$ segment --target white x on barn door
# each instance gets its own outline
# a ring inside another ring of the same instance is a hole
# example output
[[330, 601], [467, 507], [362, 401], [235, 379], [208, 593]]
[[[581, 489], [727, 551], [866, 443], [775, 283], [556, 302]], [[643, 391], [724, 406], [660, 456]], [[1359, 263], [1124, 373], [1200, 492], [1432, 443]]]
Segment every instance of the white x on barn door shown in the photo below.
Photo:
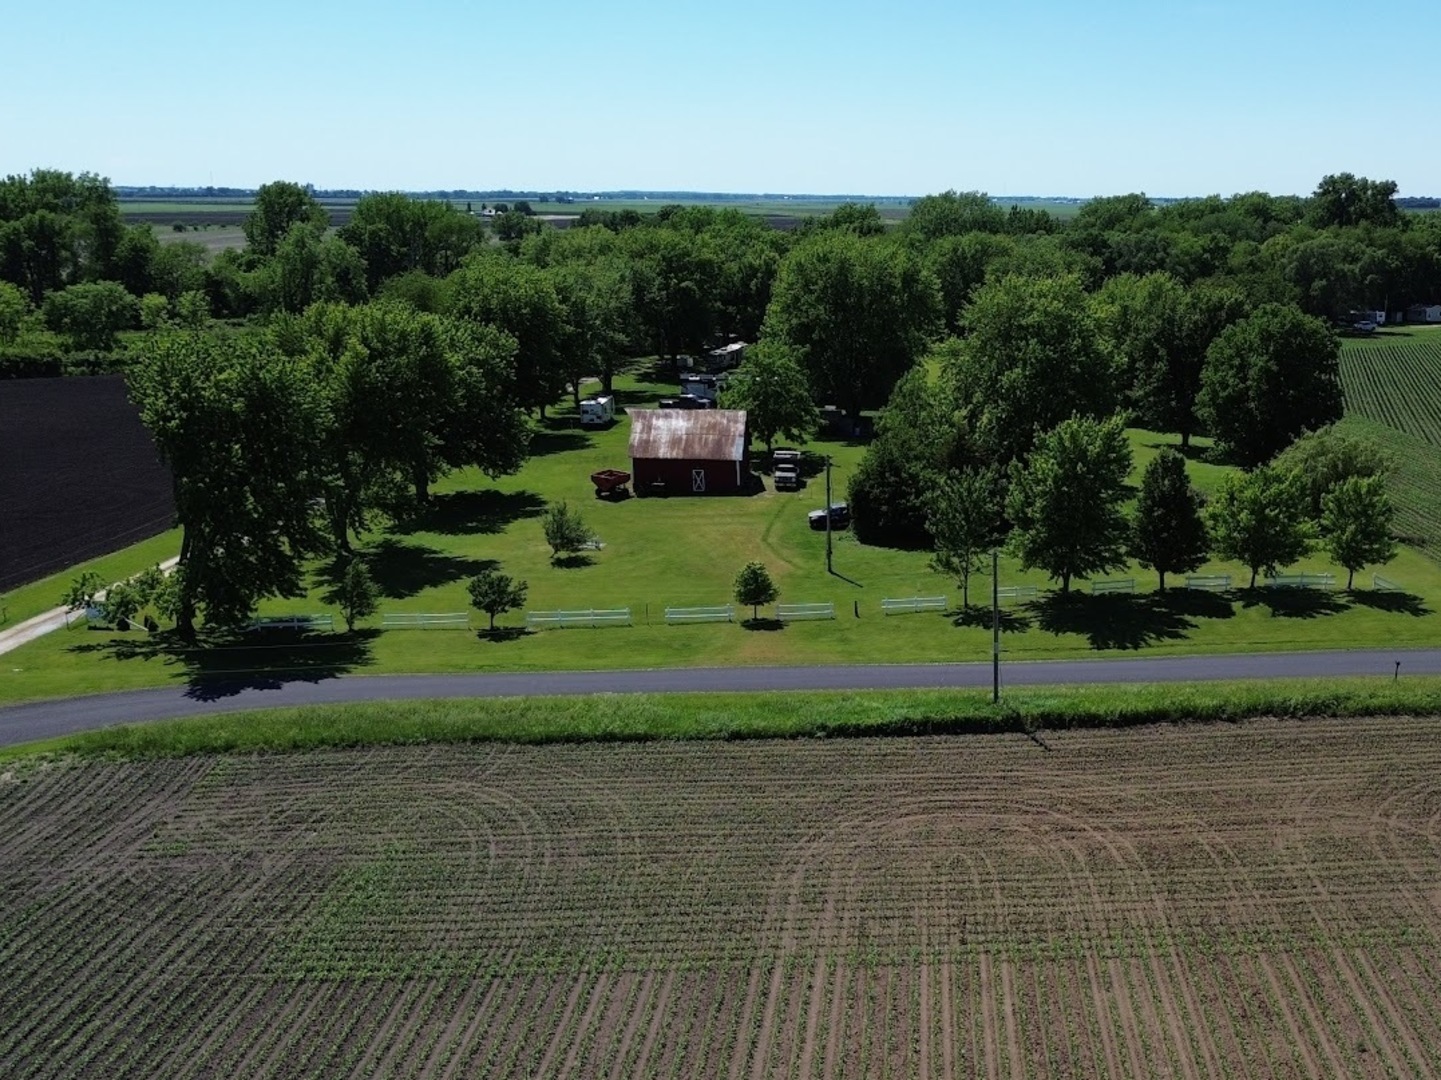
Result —
[[704, 493], [706, 489], [706, 475], [704, 469], [692, 469], [692, 487], [693, 493]]

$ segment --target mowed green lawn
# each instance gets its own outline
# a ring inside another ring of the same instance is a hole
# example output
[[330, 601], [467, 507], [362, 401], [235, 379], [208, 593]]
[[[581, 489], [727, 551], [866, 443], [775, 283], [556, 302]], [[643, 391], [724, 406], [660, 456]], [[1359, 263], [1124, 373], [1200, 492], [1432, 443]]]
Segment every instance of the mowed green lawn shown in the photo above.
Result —
[[[989, 657], [989, 615], [925, 614], [884, 617], [882, 598], [943, 595], [958, 609], [959, 588], [929, 568], [927, 553], [861, 546], [849, 532], [835, 534], [834, 575], [825, 571], [825, 534], [808, 529], [806, 512], [825, 503], [822, 475], [797, 494], [766, 490], [758, 495], [629, 499], [618, 503], [596, 500], [588, 474], [604, 467], [628, 469], [628, 420], [600, 433], [565, 427], [571, 414], [564, 408], [557, 424], [537, 437], [534, 456], [521, 473], [494, 483], [469, 470], [437, 484], [435, 506], [423, 519], [366, 536], [373, 571], [386, 595], [381, 612], [459, 612], [467, 610], [466, 579], [491, 565], [529, 582], [528, 610], [631, 608], [634, 626], [525, 632], [521, 611], [501, 617], [510, 634], [486, 636], [484, 615], [472, 612], [472, 631], [381, 631], [376, 617], [354, 638], [321, 636], [302, 646], [283, 638], [252, 645], [185, 651], [144, 636], [78, 629], [60, 632], [0, 658], [0, 701], [162, 684], [222, 671], [290, 670], [307, 678], [349, 673], [586, 669], [697, 665], [980, 661]], [[1039, 586], [1038, 601], [1007, 606], [1003, 622], [1006, 655], [1010, 660], [1183, 651], [1215, 652], [1430, 645], [1441, 639], [1441, 566], [1406, 548], [1384, 574], [1404, 586], [1405, 595], [1371, 593], [1369, 572], [1357, 576], [1358, 593], [1241, 591], [1222, 596], [1173, 590], [1163, 597], [1154, 594], [1155, 576], [1136, 567], [1111, 577], [1136, 576], [1140, 594], [1055, 602], [1042, 572], [1021, 573], [1013, 559], [1001, 561], [1001, 584]], [[666, 626], [665, 607], [729, 604], [735, 572], [749, 558], [767, 564], [786, 602], [833, 602], [837, 619], [752, 629], [736, 624]], [[567, 566], [552, 565], [539, 520], [546, 502], [563, 499], [580, 508], [605, 546]], [[836, 499], [844, 499], [847, 480], [865, 452], [861, 445], [824, 441], [808, 448], [833, 457]], [[617, 383], [622, 405], [643, 407], [673, 387], [626, 378]], [[262, 614], [327, 612], [319, 579], [309, 598], [266, 602]], [[1136, 472], [1173, 437], [1133, 430]], [[1193, 460], [1188, 466], [1198, 487], [1212, 490], [1227, 469]], [[1230, 574], [1238, 588], [1248, 581], [1244, 567], [1216, 562], [1205, 571]], [[1343, 573], [1318, 552], [1294, 569]], [[990, 583], [988, 574], [973, 581], [972, 603], [988, 603]]]

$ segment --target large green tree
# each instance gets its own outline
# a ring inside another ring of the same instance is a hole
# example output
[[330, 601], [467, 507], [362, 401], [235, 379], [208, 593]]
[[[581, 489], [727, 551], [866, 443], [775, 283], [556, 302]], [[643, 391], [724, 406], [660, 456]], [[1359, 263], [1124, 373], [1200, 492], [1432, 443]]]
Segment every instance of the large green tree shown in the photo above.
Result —
[[5, 281], [0, 281], [0, 345], [9, 345], [14, 343], [18, 338], [30, 312], [30, 306], [26, 293], [17, 286]]
[[45, 320], [51, 329], [65, 336], [73, 349], [107, 351], [114, 349], [118, 332], [135, 326], [139, 317], [139, 302], [116, 281], [103, 281], [73, 285], [48, 295], [44, 307]]
[[46, 293], [76, 283], [115, 277], [115, 254], [124, 232], [117, 199], [109, 181], [91, 173], [74, 174], [57, 170], [37, 169], [27, 175], [11, 175], [0, 179], [0, 278], [18, 285], [28, 293], [33, 306], [39, 307]]
[[613, 391], [614, 377], [624, 357], [632, 328], [633, 294], [629, 267], [622, 257], [612, 255], [585, 262], [566, 262], [548, 271], [563, 313], [563, 324], [558, 351], [560, 369], [578, 405], [582, 377], [598, 376], [606, 393]]
[[450, 314], [475, 324], [494, 327], [511, 336], [517, 344], [515, 387], [523, 404], [541, 413], [563, 393], [565, 377], [562, 353], [567, 328], [566, 313], [550, 275], [535, 266], [502, 256], [475, 257], [450, 278]]
[[1248, 468], [1268, 460], [1302, 433], [1335, 422], [1342, 415], [1338, 339], [1323, 322], [1286, 305], [1268, 304], [1259, 308], [1247, 318], [1225, 329], [1208, 350], [1197, 407], [1204, 424], [1234, 461]]
[[905, 231], [930, 241], [977, 232], [988, 233], [1003, 233], [1008, 231], [1008, 215], [983, 192], [973, 191], [958, 193], [952, 189], [939, 194], [926, 196], [914, 203], [902, 227]]
[[265, 596], [303, 596], [306, 559], [324, 549], [323, 537], [315, 527], [310, 506], [323, 493], [319, 454], [324, 404], [304, 363], [279, 354], [256, 337], [186, 334], [161, 334], [147, 341], [129, 375], [130, 391], [173, 477], [177, 520], [182, 529], [176, 620], [181, 635], [193, 641], [198, 609], [212, 625], [233, 625], [246, 619]]
[[896, 383], [922, 354], [940, 325], [941, 303], [936, 280], [906, 248], [886, 238], [864, 238], [842, 230], [828, 230], [802, 242], [781, 263], [766, 318], [763, 336], [792, 348], [810, 377], [813, 394], [818, 403], [839, 405], [851, 416], [885, 403]]
[[1131, 465], [1131, 452], [1120, 417], [1101, 421], [1077, 415], [1043, 434], [1024, 462], [1013, 465], [1006, 507], [1014, 528], [1010, 539], [1023, 569], [1040, 568], [1060, 583], [1063, 594], [1068, 592], [1072, 578], [1125, 567], [1129, 528], [1122, 507], [1128, 495], [1126, 484]]
[[1167, 447], [1148, 463], [1144, 471], [1132, 525], [1129, 553], [1141, 566], [1157, 571], [1159, 591], [1165, 592], [1167, 574], [1190, 573], [1206, 562], [1209, 541], [1203, 518], [1201, 497], [1189, 482], [1184, 457]]
[[277, 181], [260, 186], [256, 194], [253, 209], [244, 222], [243, 228], [250, 250], [260, 256], [272, 256], [295, 226], [302, 225], [318, 239], [328, 226], [328, 218], [324, 209], [305, 186], [286, 181]]
[[1308, 203], [1307, 216], [1315, 224], [1321, 227], [1349, 226], [1368, 224], [1389, 228], [1399, 224], [1400, 212], [1394, 201], [1399, 186], [1393, 180], [1375, 181], [1348, 173], [1341, 173], [1324, 176]]
[[1323, 497], [1337, 485], [1352, 478], [1387, 477], [1396, 467], [1397, 461], [1373, 439], [1344, 430], [1342, 425], [1331, 425], [1303, 435], [1279, 454], [1271, 463], [1279, 471], [1293, 475], [1304, 490], [1308, 517], [1320, 519]]
[[484, 243], [483, 227], [478, 219], [455, 208], [447, 202], [431, 199], [418, 199], [399, 193], [379, 193], [362, 196], [356, 203], [349, 222], [339, 230], [338, 236], [357, 250], [364, 260], [369, 288], [373, 294], [388, 279], [409, 271], [422, 271], [433, 276], [444, 276], [458, 268], [463, 258]]
[[848, 482], [848, 498], [857, 537], [864, 542], [911, 548], [931, 548], [933, 544], [929, 528], [929, 496], [945, 473], [973, 463], [971, 451], [952, 419], [946, 397], [924, 365], [919, 365], [899, 380], [877, 424], [877, 433]]
[[1214, 551], [1219, 557], [1242, 563], [1251, 570], [1250, 588], [1255, 589], [1258, 573], [1263, 571], [1269, 575], [1299, 560], [1310, 550], [1311, 539], [1306, 520], [1304, 490], [1295, 477], [1269, 467], [1260, 467], [1249, 473], [1233, 473], [1226, 476], [1207, 507], [1207, 521]]
[[696, 234], [684, 229], [655, 226], [625, 230], [620, 240], [630, 262], [636, 316], [652, 351], [673, 361], [682, 353], [699, 352], [710, 338], [717, 317], [719, 268], [708, 245]]
[[367, 296], [364, 263], [354, 249], [336, 237], [322, 237], [307, 225], [298, 222], [279, 242], [272, 256], [258, 272], [265, 303], [271, 311], [298, 313], [319, 302], [361, 303]]
[[1141, 276], [1125, 274], [1109, 279], [1095, 295], [1094, 302], [1099, 322], [1116, 356], [1120, 386], [1126, 403], [1133, 409], [1143, 426], [1158, 430], [1176, 430], [1173, 404], [1177, 396], [1174, 385], [1183, 345], [1186, 310], [1186, 292], [1182, 284], [1169, 274], [1159, 272]]
[[723, 408], [746, 410], [750, 434], [762, 441], [770, 453], [778, 436], [803, 444], [815, 433], [819, 422], [818, 412], [812, 400], [806, 375], [794, 355], [786, 346], [763, 341], [748, 349], [744, 363], [721, 395]]
[[1078, 277], [1040, 278], [1010, 276], [977, 290], [962, 320], [967, 337], [943, 346], [938, 355], [952, 383], [963, 422], [990, 458], [1002, 466], [1027, 454], [1040, 435], [1071, 416], [1097, 417], [1110, 415], [1119, 406], [1113, 355]]

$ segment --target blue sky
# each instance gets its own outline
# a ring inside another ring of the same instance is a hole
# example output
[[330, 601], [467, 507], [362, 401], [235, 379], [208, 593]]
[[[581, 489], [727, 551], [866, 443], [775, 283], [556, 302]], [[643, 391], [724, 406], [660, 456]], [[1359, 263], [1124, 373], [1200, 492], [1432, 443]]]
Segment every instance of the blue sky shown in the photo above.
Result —
[[118, 183], [252, 185], [282, 177], [334, 188], [630, 189], [915, 194], [954, 188], [1009, 194], [1309, 192], [1324, 173], [1346, 170], [1399, 182], [1403, 194], [1441, 194], [1441, 145], [1432, 134], [1441, 91], [1441, 60], [1403, 27], [1432, 21], [1397, 12], [1383, 17], [1331, 0], [1155, 4], [1045, 0], [1016, 4], [755, 0], [716, 4], [651, 0], [586, 4], [571, 0], [501, 7], [435, 0], [410, 3], [254, 0], [245, 6], [152, 2], [136, 6], [85, 0], [67, 4], [14, 4], [6, 14], [6, 73], [0, 96], [0, 173], [44, 166], [98, 171]]

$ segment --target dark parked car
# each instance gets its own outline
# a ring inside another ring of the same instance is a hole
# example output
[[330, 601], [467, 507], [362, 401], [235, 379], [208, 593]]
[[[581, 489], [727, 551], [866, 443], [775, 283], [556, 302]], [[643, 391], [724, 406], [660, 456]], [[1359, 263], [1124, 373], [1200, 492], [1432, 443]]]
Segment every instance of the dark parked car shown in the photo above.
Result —
[[[836, 503], [830, 505], [830, 523], [833, 530], [846, 528], [850, 523], [851, 517], [848, 505], [844, 503]], [[826, 509], [816, 509], [808, 513], [808, 519], [809, 527], [814, 530], [824, 530], [826, 526]]]

